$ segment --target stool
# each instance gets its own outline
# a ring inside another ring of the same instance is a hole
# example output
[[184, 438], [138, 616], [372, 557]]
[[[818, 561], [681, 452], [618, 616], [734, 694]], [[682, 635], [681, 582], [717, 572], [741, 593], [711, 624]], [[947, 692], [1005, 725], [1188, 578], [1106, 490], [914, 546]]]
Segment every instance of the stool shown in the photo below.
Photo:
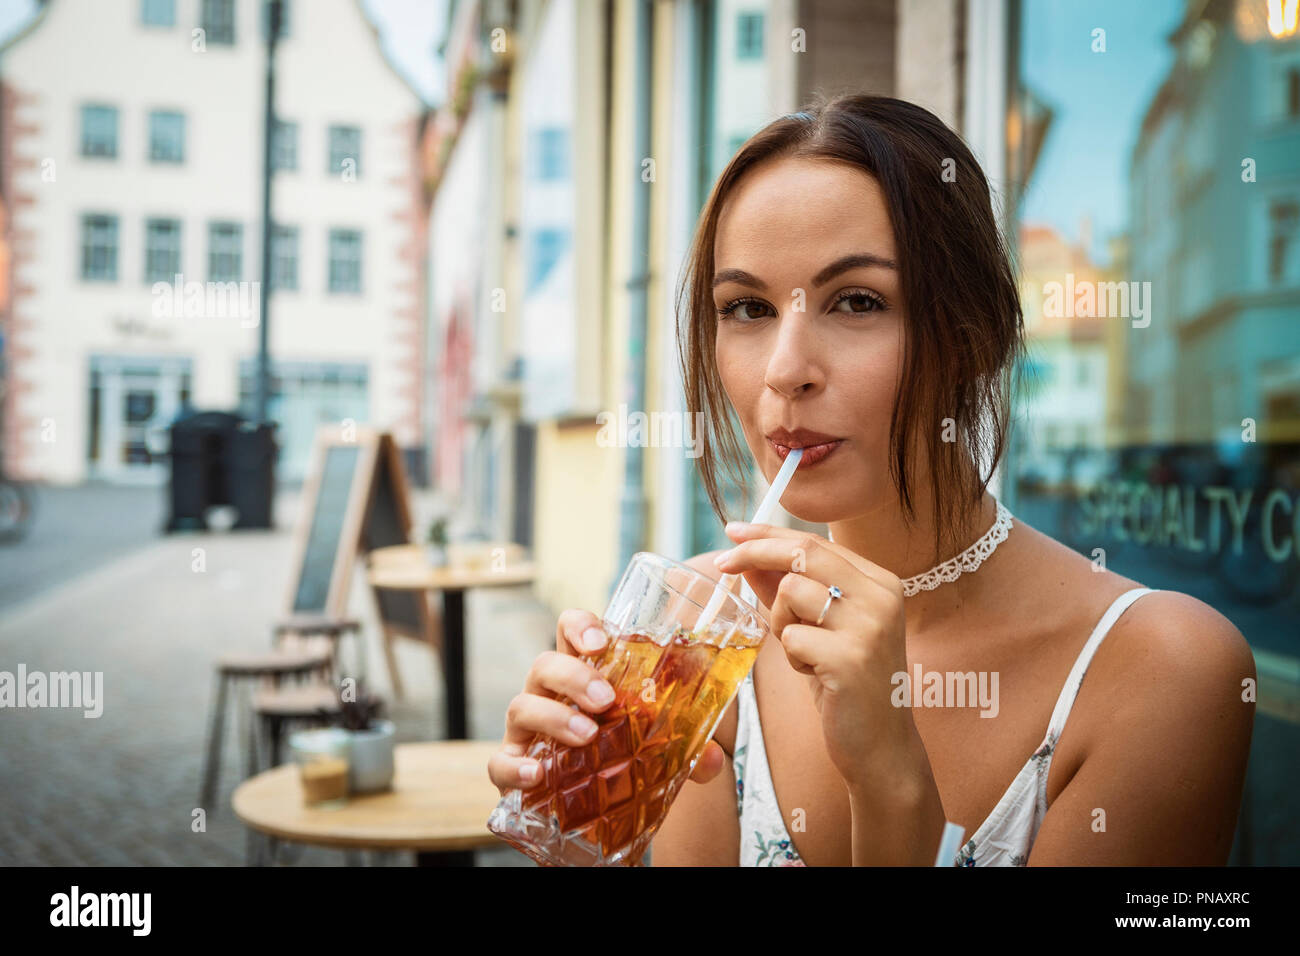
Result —
[[340, 713], [339, 692], [332, 684], [306, 683], [261, 690], [253, 697], [253, 709], [259, 720], [264, 735], [269, 745], [269, 767], [278, 766], [281, 762], [281, 748], [284, 727], [291, 722], [307, 722], [327, 724]]
[[[212, 711], [205, 770], [198, 804], [214, 813], [217, 807], [214, 801], [219, 775], [229, 685], [268, 679], [277, 684], [285, 677], [303, 678], [317, 673], [328, 681], [333, 665], [333, 657], [327, 652], [279, 649], [264, 654], [238, 655], [219, 659], [216, 665], [216, 692]], [[248, 760], [251, 775], [256, 763], [256, 725], [249, 721]]]
[[[338, 618], [322, 614], [301, 613], [292, 615], [277, 622], [273, 629], [273, 643], [280, 644], [285, 637], [293, 636], [307, 639], [308, 647], [316, 643], [310, 640], [315, 637], [327, 638], [330, 654], [337, 661], [339, 656], [339, 645], [342, 637], [347, 634], [359, 636], [361, 626], [359, 620], [348, 618]], [[363, 668], [365, 655], [357, 649], [358, 665]]]
[[[338, 690], [333, 685], [313, 682], [265, 689], [254, 694], [252, 706], [269, 746], [269, 767], [280, 765], [281, 745], [285, 726], [293, 722], [328, 723], [341, 712]], [[261, 865], [264, 855], [274, 862], [279, 858], [280, 841], [273, 837], [260, 837], [250, 829], [247, 847], [247, 861], [249, 865]], [[256, 772], [257, 761], [255, 756], [250, 762], [249, 776]], [[258, 748], [255, 740], [251, 743], [255, 754]]]

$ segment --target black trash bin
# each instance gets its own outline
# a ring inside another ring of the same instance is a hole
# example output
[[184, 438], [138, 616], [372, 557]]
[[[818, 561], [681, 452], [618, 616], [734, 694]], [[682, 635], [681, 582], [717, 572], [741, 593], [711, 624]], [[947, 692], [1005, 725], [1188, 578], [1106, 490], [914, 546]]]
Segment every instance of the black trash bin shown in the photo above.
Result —
[[272, 506], [276, 449], [273, 424], [243, 421], [234, 429], [229, 446], [229, 485], [231, 502], [239, 513], [234, 529], [268, 529], [272, 527]]
[[206, 512], [213, 506], [232, 505], [240, 512], [235, 528], [269, 528], [272, 494], [275, 450], [272, 425], [255, 425], [237, 414], [217, 411], [196, 412], [175, 421], [170, 428], [171, 445], [170, 514], [165, 531], [207, 530]]

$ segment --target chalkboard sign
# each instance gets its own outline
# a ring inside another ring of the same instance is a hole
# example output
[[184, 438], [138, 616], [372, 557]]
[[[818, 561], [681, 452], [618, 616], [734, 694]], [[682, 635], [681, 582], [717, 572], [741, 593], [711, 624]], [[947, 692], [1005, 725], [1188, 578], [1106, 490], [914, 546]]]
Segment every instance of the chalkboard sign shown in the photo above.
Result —
[[294, 613], [335, 614], [329, 603], [331, 585], [336, 576], [341, 550], [345, 554], [351, 549], [341, 548], [343, 531], [361, 449], [354, 445], [327, 447], [318, 486], [309, 514], [309, 528], [292, 609]]
[[[406, 505], [405, 480], [400, 456], [392, 440], [382, 442], [378, 455], [373, 491], [364, 523], [362, 545], [367, 552], [376, 548], [409, 543], [410, 519]], [[374, 588], [374, 593], [385, 635], [396, 633], [423, 640], [429, 638], [427, 597], [424, 591]]]
[[[410, 516], [400, 454], [389, 434], [355, 426], [347, 429], [326, 426], [318, 431], [309, 478], [304, 490], [302, 518], [299, 522], [296, 570], [291, 588], [290, 613], [346, 617], [348, 591], [358, 553], [380, 547], [409, 543]], [[428, 640], [428, 611], [424, 592], [375, 591], [385, 635], [398, 634]]]

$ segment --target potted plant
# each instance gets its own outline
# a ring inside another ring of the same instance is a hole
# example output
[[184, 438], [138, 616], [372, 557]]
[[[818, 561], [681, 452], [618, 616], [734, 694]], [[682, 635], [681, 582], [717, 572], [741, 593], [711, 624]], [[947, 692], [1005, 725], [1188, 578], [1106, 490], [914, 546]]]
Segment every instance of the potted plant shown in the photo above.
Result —
[[344, 681], [340, 696], [339, 725], [349, 738], [349, 788], [351, 793], [366, 793], [389, 789], [394, 775], [394, 756], [395, 726], [391, 720], [380, 719], [384, 707], [382, 699], [369, 693], [361, 684], [353, 684], [349, 694], [349, 681]]
[[427, 552], [430, 563], [435, 567], [444, 567], [448, 564], [447, 546], [448, 542], [447, 527], [447, 518], [438, 516], [431, 524], [429, 530]]

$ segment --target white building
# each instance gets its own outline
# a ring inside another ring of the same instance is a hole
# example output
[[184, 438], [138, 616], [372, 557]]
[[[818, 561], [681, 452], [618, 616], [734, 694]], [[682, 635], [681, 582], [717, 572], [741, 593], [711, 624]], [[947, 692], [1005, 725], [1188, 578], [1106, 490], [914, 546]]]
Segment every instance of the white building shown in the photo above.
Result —
[[[3, 185], [10, 218], [12, 304], [6, 319], [5, 466], [18, 475], [65, 484], [93, 478], [160, 480], [166, 465], [150, 453], [147, 441], [183, 408], [253, 411], [258, 340], [265, 63], [265, 0], [50, 0], [30, 25], [0, 52], [3, 87]], [[280, 424], [279, 479], [301, 478], [316, 424], [351, 419], [389, 429], [404, 448], [420, 445], [424, 227], [416, 146], [424, 103], [388, 63], [358, 0], [285, 0], [286, 23], [277, 51], [277, 160], [270, 338], [274, 382], [269, 415]]]

